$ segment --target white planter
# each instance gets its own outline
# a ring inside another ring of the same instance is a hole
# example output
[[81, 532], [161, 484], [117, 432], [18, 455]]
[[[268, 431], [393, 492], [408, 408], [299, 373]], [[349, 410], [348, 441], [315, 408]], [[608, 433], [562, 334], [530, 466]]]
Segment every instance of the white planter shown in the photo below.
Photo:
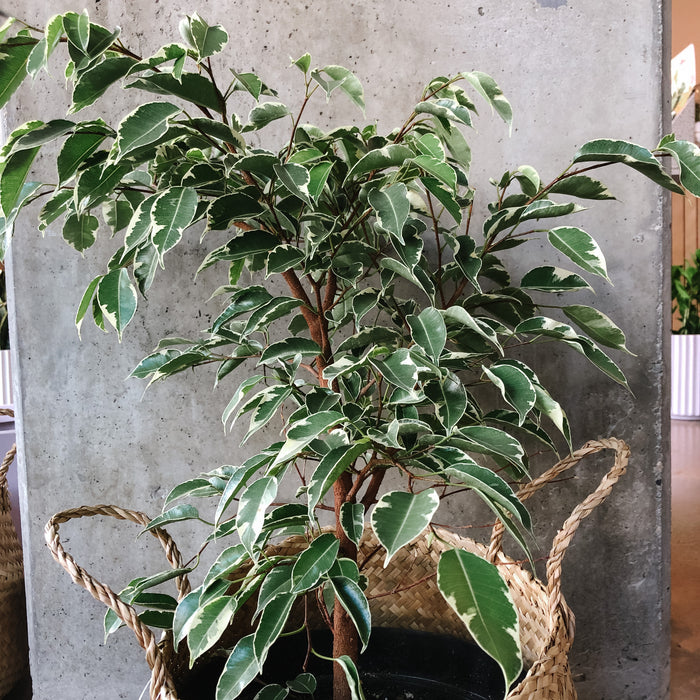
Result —
[[686, 335], [672, 334], [672, 344], [671, 373], [672, 377], [671, 390], [671, 417], [675, 419], [694, 420], [700, 420], [700, 335]]

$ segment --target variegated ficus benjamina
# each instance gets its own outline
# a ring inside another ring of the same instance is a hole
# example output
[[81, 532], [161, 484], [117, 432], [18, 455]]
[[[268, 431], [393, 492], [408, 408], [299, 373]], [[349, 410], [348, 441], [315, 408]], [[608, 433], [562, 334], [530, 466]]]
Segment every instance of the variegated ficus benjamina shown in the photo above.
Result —
[[[176, 645], [186, 645], [193, 661], [211, 649], [248, 597], [257, 591], [260, 610], [252, 631], [231, 648], [217, 688], [217, 700], [234, 700], [258, 675], [297, 601], [324, 608], [322, 616], [334, 632], [334, 700], [363, 698], [356, 663], [370, 636], [371, 614], [356, 553], [363, 529], [372, 528], [387, 560], [431, 526], [441, 502], [469, 490], [482, 498], [528, 555], [530, 515], [514, 494], [514, 482], [529, 479], [526, 443], [553, 450], [571, 442], [565, 411], [518, 351], [552, 341], [570, 347], [619, 384], [627, 381], [607, 350], [626, 351], [624, 333], [597, 308], [561, 299], [591, 287], [591, 279], [609, 280], [604, 256], [591, 234], [569, 222], [584, 200], [614, 199], [594, 171], [619, 163], [671, 191], [684, 191], [662, 168], [658, 155], [677, 159], [684, 188], [700, 195], [700, 160], [696, 146], [666, 136], [653, 151], [621, 140], [601, 139], [585, 143], [557, 176], [545, 180], [528, 164], [496, 176], [485, 220], [476, 221], [467, 138], [480, 103], [510, 125], [512, 108], [491, 76], [476, 71], [435, 78], [407, 109], [404, 124], [383, 135], [374, 124], [321, 130], [304, 122], [311, 98], [339, 96], [364, 110], [363, 88], [354, 73], [336, 64], [315, 68], [308, 53], [291, 63], [303, 100], [294, 114], [256, 74], [231, 70], [224, 85], [211, 64], [229, 39], [226, 30], [193, 14], [180, 23], [181, 39], [143, 58], [127, 48], [119, 33], [90, 22], [86, 12], [52, 16], [44, 31], [10, 19], [0, 30], [0, 103], [6, 103], [27, 76], [34, 77], [65, 50], [65, 74], [73, 88], [69, 118], [30, 121], [12, 131], [0, 154], [0, 192], [4, 250], [23, 207], [40, 201], [39, 229], [60, 228], [67, 243], [81, 253], [93, 244], [102, 224], [114, 234], [115, 250], [78, 305], [76, 324], [91, 316], [99, 328], [114, 327], [120, 338], [137, 311], [137, 299], [165, 274], [182, 241], [207, 231], [203, 244], [220, 237], [201, 260], [200, 270], [216, 266], [221, 272], [220, 300], [222, 310], [197, 341], [167, 338], [133, 370], [133, 376], [158, 381], [199, 365], [216, 366], [215, 382], [230, 386], [223, 425], [246, 424], [244, 441], [272, 421], [280, 425], [282, 438], [238, 464], [219, 467], [174, 487], [153, 527], [201, 518], [193, 499], [214, 499], [210, 539], [221, 551], [199, 586], [180, 602], [148, 591], [168, 575], [137, 578], [121, 595], [144, 610], [144, 618], [171, 630]], [[468, 552], [452, 549], [444, 553], [436, 572], [438, 587], [477, 641], [500, 665], [508, 687], [521, 671], [516, 612], [498, 569]], [[512, 251], [545, 239], [553, 256], [514, 279], [507, 269]], [[257, 698], [300, 696], [314, 691], [314, 678], [304, 673], [287, 685], [262, 688]], [[294, 556], [267, 558], [266, 545], [290, 533], [303, 533], [308, 546]], [[32, 181], [32, 162], [44, 147], [57, 168], [52, 183]], [[141, 96], [137, 108], [115, 119], [116, 83]], [[281, 506], [277, 490], [285, 477], [302, 481], [295, 498]], [[289, 127], [282, 141], [260, 146], [272, 122]], [[229, 111], [232, 96], [250, 100], [243, 117]], [[75, 115], [88, 106], [102, 117], [81, 121]], [[286, 282], [286, 294], [274, 294], [268, 280]], [[324, 510], [336, 518], [334, 529], [320, 526]], [[108, 614], [108, 632], [119, 626]], [[572, 271], [556, 265], [567, 259]]]

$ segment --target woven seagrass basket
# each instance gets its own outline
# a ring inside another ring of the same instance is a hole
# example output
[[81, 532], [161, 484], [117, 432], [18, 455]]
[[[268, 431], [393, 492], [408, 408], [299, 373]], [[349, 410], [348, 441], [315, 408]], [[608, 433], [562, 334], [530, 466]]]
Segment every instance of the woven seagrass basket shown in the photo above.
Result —
[[[7, 481], [7, 473], [16, 455], [16, 448], [14, 444], [5, 456], [0, 467], [0, 651], [0, 697], [4, 697], [27, 674], [28, 664], [28, 654], [26, 625], [24, 577], [22, 551], [17, 532], [12, 520], [9, 491]], [[10, 410], [0, 409], [4, 415], [14, 415]]]
[[[523, 680], [507, 694], [507, 700], [575, 700], [577, 696], [572, 680], [568, 657], [574, 634], [574, 618], [561, 594], [561, 570], [563, 557], [580, 522], [610, 494], [613, 486], [625, 471], [630, 451], [624, 442], [611, 438], [589, 443], [522, 488], [518, 496], [524, 500], [589, 454], [608, 449], [615, 451], [614, 465], [591, 494], [575, 508], [555, 537], [547, 562], [547, 583], [542, 582], [502, 552], [503, 526], [497, 522], [488, 546], [437, 528], [437, 537], [423, 535], [397, 553], [387, 568], [383, 568], [383, 556], [373, 556], [379, 545], [368, 530], [361, 541], [359, 559], [366, 562], [361, 571], [369, 578], [367, 596], [370, 601], [373, 626], [417, 630], [466, 637], [466, 629], [439, 593], [434, 575], [440, 555], [447, 548], [460, 547], [489, 559], [499, 567], [510, 588], [520, 618], [520, 640], [527, 672]], [[146, 660], [152, 670], [150, 700], [179, 700], [169, 665], [175, 656], [167, 637], [158, 644], [152, 632], [139, 621], [136, 611], [77, 565], [61, 545], [58, 533], [59, 525], [74, 518], [103, 515], [145, 524], [150, 520], [144, 514], [112, 506], [84, 507], [58, 513], [46, 524], [46, 539], [53, 556], [68, 572], [74, 581], [111, 608], [135, 632], [137, 639], [146, 652]], [[152, 530], [163, 546], [170, 564], [177, 569], [183, 560], [173, 542], [164, 531]], [[291, 538], [270, 549], [272, 554], [298, 551], [302, 545], [299, 539]], [[176, 580], [181, 598], [190, 590], [185, 576]]]

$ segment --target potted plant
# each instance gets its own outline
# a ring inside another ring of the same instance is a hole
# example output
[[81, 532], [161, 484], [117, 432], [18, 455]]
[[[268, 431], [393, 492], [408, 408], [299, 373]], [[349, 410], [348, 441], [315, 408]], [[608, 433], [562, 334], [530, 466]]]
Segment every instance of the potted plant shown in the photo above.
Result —
[[700, 377], [697, 370], [700, 357], [700, 344], [696, 341], [700, 330], [700, 316], [698, 312], [698, 301], [700, 297], [700, 250], [682, 264], [673, 265], [671, 278], [672, 308], [674, 319], [672, 334], [672, 384], [671, 395], [672, 401], [671, 412], [672, 418], [692, 420], [700, 418]]
[[[529, 165], [496, 176], [485, 217], [469, 181], [471, 152], [465, 136], [481, 99], [509, 126], [512, 108], [492, 78], [477, 71], [431, 80], [400, 126], [385, 135], [372, 124], [323, 130], [304, 122], [312, 97], [343, 93], [360, 111], [365, 107], [362, 85], [348, 69], [334, 65], [315, 68], [308, 53], [293, 61], [301, 91], [301, 107], [293, 113], [257, 74], [232, 71], [224, 85], [211, 63], [229, 39], [225, 29], [192, 14], [180, 24], [182, 43], [169, 43], [150, 56], [137, 56], [115, 32], [91, 22], [85, 12], [52, 16], [44, 31], [10, 20], [1, 29], [0, 95], [6, 102], [27, 75], [37, 75], [60, 45], [67, 49], [66, 74], [73, 84], [71, 115], [90, 105], [103, 104], [100, 119], [31, 121], [12, 131], [0, 154], [0, 194], [6, 246], [21, 208], [40, 200], [39, 228], [62, 222], [63, 238], [81, 254], [93, 245], [102, 221], [115, 235], [115, 250], [78, 305], [77, 328], [89, 315], [102, 330], [113, 326], [120, 339], [146, 293], [185, 239], [202, 236], [207, 250], [198, 269], [221, 268], [221, 311], [199, 339], [167, 338], [133, 370], [133, 376], [155, 382], [199, 366], [214, 366], [216, 383], [234, 382], [222, 418], [225, 429], [248, 422], [243, 442], [269, 425], [282, 430], [268, 448], [173, 487], [161, 514], [145, 526], [160, 537], [163, 525], [204, 520], [211, 528], [205, 546], [221, 550], [197, 588], [176, 600], [150, 590], [159, 583], [189, 572], [177, 563], [175, 570], [133, 580], [120, 597], [140, 607], [142, 618], [167, 629], [170, 652], [184, 651], [193, 664], [223, 639], [228, 651], [216, 691], [218, 700], [233, 700], [252, 682], [281, 637], [296, 630], [306, 655], [321, 654], [310, 634], [312, 611], [332, 630], [333, 699], [364, 697], [356, 664], [370, 637], [371, 617], [364, 573], [368, 557], [358, 557], [363, 535], [377, 538], [371, 557], [389, 563], [422, 534], [440, 545], [440, 562], [431, 574], [447, 604], [499, 667], [507, 689], [523, 667], [513, 600], [497, 566], [483, 556], [463, 549], [433, 523], [441, 501], [476, 492], [529, 557], [530, 517], [512, 484], [529, 480], [528, 440], [555, 452], [559, 443], [570, 449], [570, 427], [562, 407], [521, 350], [557, 341], [577, 351], [611, 379], [627, 386], [623, 372], [601, 347], [625, 352], [625, 334], [595, 306], [561, 303], [560, 296], [592, 288], [583, 275], [608, 280], [604, 256], [591, 234], [561, 219], [583, 210], [576, 200], [606, 200], [614, 197], [590, 172], [620, 162], [672, 191], [683, 191], [665, 172], [656, 156], [673, 156], [681, 165], [681, 180], [696, 196], [700, 159], [694, 146], [666, 136], [654, 151], [626, 142], [604, 138], [584, 144], [558, 176], [546, 181]], [[553, 258], [515, 277], [508, 268], [521, 247], [541, 238], [551, 243]], [[39, 149], [58, 142], [56, 182], [47, 185], [27, 178]], [[121, 81], [141, 96], [137, 108], [115, 120], [113, 99], [100, 103], [110, 86]], [[258, 699], [312, 691], [315, 682], [305, 674], [284, 687], [274, 683], [259, 690]], [[227, 645], [229, 634], [256, 593], [258, 609], [249, 632]], [[232, 95], [248, 96], [251, 108], [244, 118], [230, 112]], [[289, 500], [280, 495], [280, 484], [296, 477], [298, 489]], [[264, 140], [271, 123], [286, 126], [284, 139]], [[302, 537], [291, 551], [273, 548], [288, 535]], [[107, 632], [117, 629], [120, 620], [108, 614]], [[301, 621], [294, 630], [288, 624], [301, 608]], [[577, 272], [558, 267], [563, 257]]]

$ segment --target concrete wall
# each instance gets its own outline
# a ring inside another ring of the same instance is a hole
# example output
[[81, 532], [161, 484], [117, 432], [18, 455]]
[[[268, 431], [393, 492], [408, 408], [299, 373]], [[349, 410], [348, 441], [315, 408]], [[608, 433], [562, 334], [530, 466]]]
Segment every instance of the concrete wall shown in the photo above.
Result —
[[[101, 607], [76, 587], [50, 558], [43, 544], [42, 526], [54, 511], [86, 503], [119, 503], [156, 513], [168, 488], [187, 475], [231, 461], [237, 449], [236, 435], [224, 438], [218, 420], [230, 389], [213, 390], [207, 372], [189, 373], [144, 393], [139, 382], [122, 380], [163, 334], [196, 332], [216, 308], [196, 308], [179, 287], [162, 280], [122, 344], [86, 325], [80, 343], [73, 327], [74, 312], [83, 290], [113, 244], [107, 240], [84, 262], [52, 232], [43, 241], [27, 217], [18, 225], [12, 253], [14, 348], [19, 384], [17, 395], [33, 680], [37, 700], [137, 698], [148, 676], [140, 653], [125, 633], [101, 647]], [[340, 63], [355, 69], [366, 88], [367, 116], [390, 128], [406, 114], [423, 83], [433, 76], [475, 67], [494, 74], [515, 107], [515, 126], [510, 140], [501, 125], [481, 119], [473, 169], [485, 191], [487, 178], [524, 163], [535, 165], [545, 177], [556, 175], [583, 141], [606, 134], [654, 146], [660, 135], [666, 101], [662, 87], [666, 60], [663, 0], [517, 0], [481, 1], [405, 0], [301, 3], [282, 0], [201, 2], [100, 0], [88, 8], [103, 25], [121, 24], [128, 44], [144, 54], [175, 37], [181, 13], [196, 9], [211, 22], [223, 22], [233, 37], [226, 55], [238, 69], [257, 69], [285, 97], [297, 74], [286, 69], [288, 58], [309, 51], [321, 63]], [[669, 675], [668, 458], [665, 374], [667, 232], [666, 197], [640, 177], [619, 171], [605, 176], [620, 202], [604, 203], [584, 215], [583, 226], [600, 237], [616, 287], [599, 292], [596, 301], [623, 324], [636, 357], [621, 358], [635, 396], [590, 371], [578, 354], [552, 354], [536, 369], [553, 378], [575, 428], [575, 442], [611, 434], [627, 439], [633, 450], [632, 468], [613, 498], [586, 522], [565, 563], [565, 591], [578, 619], [572, 662], [582, 700], [658, 700], [667, 696]], [[65, 525], [66, 547], [107, 582], [120, 588], [147, 562], [133, 529], [92, 522]], [[605, 466], [595, 462], [550, 494], [549, 507], [534, 510], [543, 546], [571, 508], [592, 486]], [[61, 77], [41, 78], [35, 91], [26, 90], [7, 109], [10, 127], [32, 118], [62, 117]], [[74, 8], [71, 2], [16, 0], [13, 11], [39, 24], [55, 12]], [[197, 263], [197, 245], [188, 254], [167, 261], [172, 272], [190, 276]], [[345, 122], [357, 117], [341, 100], [329, 110], [321, 103], [321, 124], [335, 112]], [[115, 122], [130, 107], [115, 93]], [[204, 277], [197, 282], [198, 296], [218, 282]], [[172, 528], [186, 544], [195, 540]]]

